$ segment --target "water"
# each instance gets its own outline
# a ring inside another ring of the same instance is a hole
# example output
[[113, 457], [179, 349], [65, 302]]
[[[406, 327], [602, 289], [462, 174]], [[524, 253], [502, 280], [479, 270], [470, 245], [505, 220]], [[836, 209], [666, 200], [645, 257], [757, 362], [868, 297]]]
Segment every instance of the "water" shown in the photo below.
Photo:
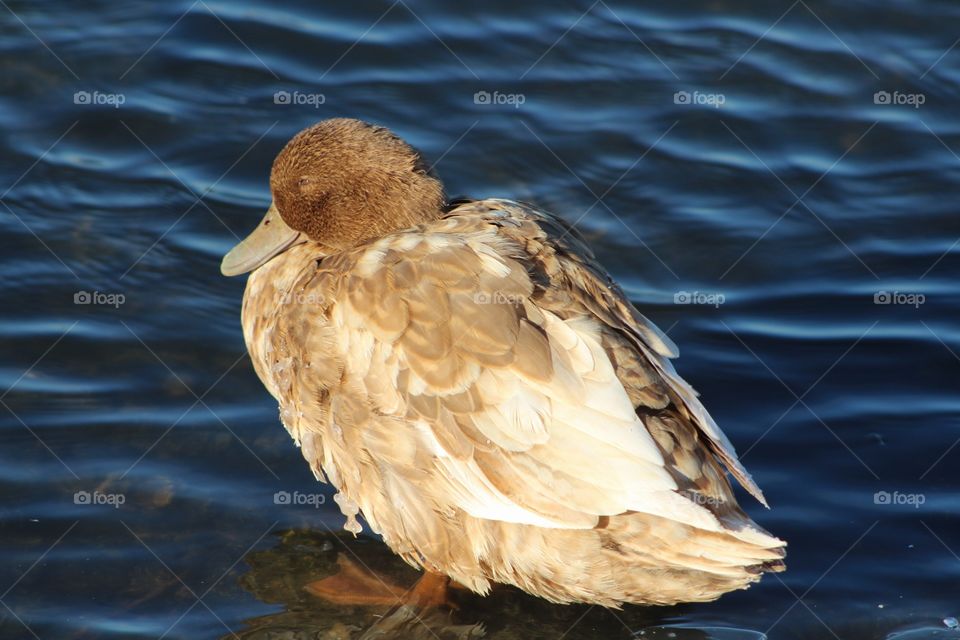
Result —
[[[942, 621], [960, 612], [958, 361], [959, 188], [957, 5], [948, 2], [798, 3], [682, 2], [641, 9], [624, 2], [488, 2], [458, 9], [441, 2], [354, 2], [322, 7], [306, 2], [7, 2], [0, 9], [0, 192], [2, 333], [0, 432], [0, 638], [350, 638], [371, 624], [400, 624], [363, 609], [342, 609], [315, 602], [301, 586], [332, 572], [337, 553], [352, 553], [401, 582], [415, 577], [375, 539], [342, 536], [343, 516], [305, 467], [245, 356], [238, 320], [243, 281], [219, 276], [219, 257], [256, 222], [268, 202], [267, 177], [272, 158], [290, 135], [320, 118], [350, 115], [386, 124], [425, 151], [453, 194], [530, 199], [576, 223], [636, 303], [680, 344], [680, 372], [697, 387], [770, 499], [770, 512], [743, 500], [760, 523], [789, 541], [788, 572], [714, 603], [621, 611], [553, 606], [508, 590], [489, 599], [467, 599], [457, 615], [393, 637], [469, 637], [467, 625], [482, 624], [489, 638], [956, 638]], [[276, 504], [276, 492], [323, 495], [325, 504]]]

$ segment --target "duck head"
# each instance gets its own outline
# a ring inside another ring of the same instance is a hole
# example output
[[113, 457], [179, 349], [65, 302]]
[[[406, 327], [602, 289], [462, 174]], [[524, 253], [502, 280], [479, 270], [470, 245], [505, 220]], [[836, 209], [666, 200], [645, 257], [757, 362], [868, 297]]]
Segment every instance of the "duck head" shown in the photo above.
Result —
[[221, 264], [222, 274], [232, 276], [252, 271], [292, 246], [306, 242], [316, 243], [321, 254], [328, 255], [349, 249], [372, 239], [434, 219], [441, 214], [445, 199], [441, 182], [432, 175], [417, 151], [387, 129], [358, 120], [338, 118], [323, 121], [300, 132], [290, 140], [274, 161], [270, 178], [273, 202], [257, 228], [226, 255]]

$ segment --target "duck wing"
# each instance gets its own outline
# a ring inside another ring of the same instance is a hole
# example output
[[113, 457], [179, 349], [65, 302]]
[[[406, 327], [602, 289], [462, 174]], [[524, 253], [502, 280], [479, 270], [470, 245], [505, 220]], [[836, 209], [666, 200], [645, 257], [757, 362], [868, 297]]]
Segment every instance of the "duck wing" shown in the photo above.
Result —
[[[605, 327], [630, 343], [635, 349], [625, 348], [621, 341], [613, 348], [621, 379], [627, 390], [636, 392], [636, 381], [631, 381], [631, 371], [653, 367], [667, 386], [672, 401], [684, 420], [693, 425], [706, 439], [706, 445], [743, 487], [763, 505], [768, 506], [763, 493], [739, 460], [732, 444], [700, 402], [698, 393], [676, 372], [671, 360], [679, 355], [678, 347], [659, 328], [636, 309], [613, 279], [600, 265], [583, 238], [575, 229], [561, 220], [527, 205], [501, 201], [500, 206], [510, 210], [512, 218], [530, 220], [542, 230], [541, 234], [530, 233], [529, 229], [516, 230], [507, 225], [502, 232], [520, 242], [533, 243], [527, 250], [535, 253], [533, 260], [547, 276], [550, 283], [539, 300], [541, 304], [567, 318], [565, 308], [574, 313], [589, 313], [602, 322]], [[638, 410], [647, 405], [642, 394], [636, 398]]]
[[[631, 512], [653, 514], [705, 530], [726, 531], [729, 511], [741, 514], [719, 469], [718, 459], [762, 502], [762, 494], [736, 459], [733, 448], [668, 361], [677, 351], [669, 339], [630, 305], [575, 232], [551, 217], [528, 206], [502, 199], [465, 203], [437, 221], [380, 239], [357, 249], [324, 259], [294, 284], [289, 308], [280, 313], [275, 333], [300, 350], [274, 386], [294, 401], [298, 415], [283, 421], [299, 441], [312, 430], [323, 434], [305, 455], [353, 499], [376, 531], [386, 518], [407, 518], [403, 527], [416, 527], [459, 509], [476, 518], [556, 528], [583, 529], [598, 527], [605, 517]], [[722, 498], [715, 503], [692, 498], [697, 490]], [[760, 533], [738, 525], [747, 539]]]

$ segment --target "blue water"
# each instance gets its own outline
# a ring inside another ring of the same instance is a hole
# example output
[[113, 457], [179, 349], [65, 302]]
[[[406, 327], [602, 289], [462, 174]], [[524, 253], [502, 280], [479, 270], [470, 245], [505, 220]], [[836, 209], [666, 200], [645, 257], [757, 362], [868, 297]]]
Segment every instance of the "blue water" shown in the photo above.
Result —
[[350, 115], [387, 125], [424, 151], [452, 193], [531, 200], [575, 223], [635, 302], [682, 347], [677, 369], [695, 386], [770, 499], [771, 511], [742, 499], [759, 523], [789, 541], [788, 571], [714, 603], [618, 611], [549, 605], [510, 591], [466, 601], [453, 620], [425, 621], [424, 637], [458, 637], [448, 624], [482, 624], [489, 638], [958, 638], [942, 621], [960, 614], [959, 474], [960, 248], [960, 89], [960, 6], [947, 2], [679, 2], [641, 8], [622, 1], [441, 3], [356, 1], [329, 6], [306, 2], [5, 2], [0, 5], [0, 293], [2, 353], [0, 368], [0, 634], [1, 638], [352, 638], [381, 621], [368, 610], [338, 608], [315, 601], [301, 587], [332, 572], [337, 553], [351, 553], [400, 581], [414, 578], [376, 539], [343, 537], [336, 505], [276, 505], [276, 492], [331, 495], [314, 482], [244, 354], [238, 316], [244, 281], [219, 276], [219, 257], [256, 222], [269, 202], [267, 179], [272, 158], [291, 134], [321, 118]]

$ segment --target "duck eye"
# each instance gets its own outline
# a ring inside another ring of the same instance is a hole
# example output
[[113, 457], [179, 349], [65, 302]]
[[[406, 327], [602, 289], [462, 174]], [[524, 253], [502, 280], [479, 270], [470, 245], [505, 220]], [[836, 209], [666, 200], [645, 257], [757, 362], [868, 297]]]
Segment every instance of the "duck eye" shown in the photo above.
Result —
[[298, 186], [302, 187], [310, 183], [311, 179], [308, 177], [301, 177], [298, 181]]

